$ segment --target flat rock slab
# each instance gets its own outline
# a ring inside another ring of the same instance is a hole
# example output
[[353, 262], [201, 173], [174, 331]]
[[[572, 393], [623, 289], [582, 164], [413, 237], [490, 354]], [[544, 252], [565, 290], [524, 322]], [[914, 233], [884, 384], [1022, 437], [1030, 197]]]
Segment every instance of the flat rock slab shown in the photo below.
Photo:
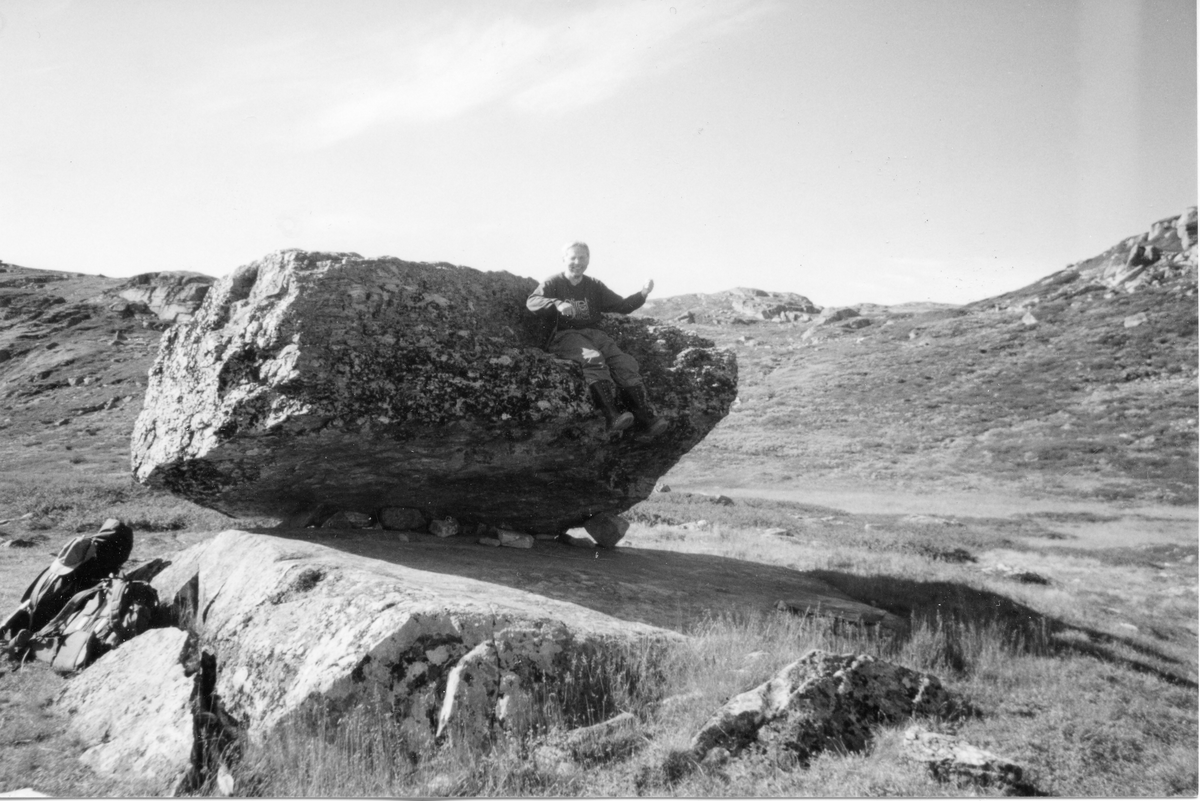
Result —
[[781, 600], [792, 610], [899, 629], [906, 625], [899, 617], [853, 599], [816, 577], [791, 569], [707, 555], [623, 546], [610, 550], [573, 548], [551, 541], [536, 541], [531, 549], [513, 550], [481, 547], [473, 537], [438, 538], [430, 535], [416, 535], [408, 542], [393, 542], [386, 532], [370, 531], [334, 533], [315, 529], [269, 530], [271, 536], [291, 541], [318, 544], [334, 550], [429, 574], [424, 580], [441, 583], [457, 577], [518, 591], [536, 600], [542, 598], [575, 604], [611, 618], [679, 631], [709, 615], [738, 609], [764, 611], [777, 608]]
[[[342, 540], [328, 535], [294, 539], [230, 530], [178, 554], [153, 582], [161, 597], [169, 600], [194, 581], [195, 624], [206, 646], [216, 654], [218, 670], [216, 692], [225, 708], [246, 724], [251, 736], [260, 736], [293, 714], [318, 709], [336, 714], [382, 696], [394, 712], [432, 737], [434, 722], [443, 730], [455, 730], [455, 721], [438, 719], [455, 715], [489, 729], [500, 713], [566, 675], [577, 657], [601, 653], [619, 658], [623, 650], [678, 638], [675, 632], [617, 618], [572, 602], [537, 595], [519, 587], [487, 582], [461, 572], [424, 570], [393, 560], [373, 558], [328, 545]], [[494, 649], [493, 669], [478, 680], [495, 686], [475, 687], [471, 696], [491, 704], [486, 710], [469, 709], [446, 692], [449, 680], [482, 644]], [[433, 553], [422, 544], [392, 542], [377, 553], [385, 555], [404, 549]], [[492, 554], [531, 553], [533, 549], [487, 549], [471, 546]], [[458, 549], [453, 545], [439, 551], [445, 559], [455, 557]]]
[[257, 737], [316, 702], [324, 709], [349, 709], [369, 698], [385, 697], [391, 709], [426, 734], [474, 728], [471, 737], [517, 717], [512, 710], [529, 709], [532, 698], [552, 696], [553, 687], [586, 653], [618, 658], [679, 639], [679, 631], [708, 614], [743, 608], [768, 610], [782, 597], [809, 599], [813, 607], [837, 608], [844, 616], [882, 614], [799, 572], [715, 557], [629, 548], [585, 551], [550, 541], [536, 541], [528, 549], [484, 548], [474, 538], [419, 535], [402, 542], [386, 531], [270, 530], [269, 534], [230, 530], [174, 556], [173, 564], [153, 580], [161, 597], [170, 599], [195, 578], [196, 624], [205, 643], [216, 652], [219, 669], [216, 691], [226, 708]]

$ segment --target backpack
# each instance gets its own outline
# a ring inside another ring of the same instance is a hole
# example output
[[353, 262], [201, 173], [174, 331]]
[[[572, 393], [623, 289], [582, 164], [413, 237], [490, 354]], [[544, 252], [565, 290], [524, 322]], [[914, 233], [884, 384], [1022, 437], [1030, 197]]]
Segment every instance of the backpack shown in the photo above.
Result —
[[110, 577], [72, 597], [57, 615], [26, 642], [26, 653], [62, 672], [81, 670], [105, 653], [153, 626], [158, 608], [158, 592], [147, 582], [121, 577]]
[[95, 585], [102, 579], [118, 571], [131, 553], [133, 544], [133, 529], [117, 519], [108, 519], [96, 534], [78, 536], [67, 543], [54, 560], [33, 582], [26, 590], [17, 608], [0, 626], [0, 640], [11, 640], [20, 630], [38, 631], [54, 618], [68, 601], [79, 592]]

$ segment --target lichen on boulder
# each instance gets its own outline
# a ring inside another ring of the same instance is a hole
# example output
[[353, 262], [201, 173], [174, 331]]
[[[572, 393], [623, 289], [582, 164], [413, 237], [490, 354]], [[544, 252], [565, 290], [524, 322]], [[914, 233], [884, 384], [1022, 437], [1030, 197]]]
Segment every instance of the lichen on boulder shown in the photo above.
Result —
[[576, 368], [542, 351], [546, 329], [523, 305], [536, 283], [531, 279], [451, 265], [285, 250], [240, 268], [214, 285], [194, 318], [165, 334], [133, 437], [132, 466], [137, 479], [232, 515], [295, 519], [314, 507], [375, 515], [384, 507], [417, 508], [431, 517], [452, 515], [464, 523], [483, 522], [530, 533], [561, 532], [602, 512], [619, 513], [651, 494], [656, 481], [724, 417], [737, 392], [736, 357], [700, 337], [643, 319], [608, 318], [604, 327], [639, 362], [648, 393], [671, 429], [649, 444], [632, 432], [610, 439]]

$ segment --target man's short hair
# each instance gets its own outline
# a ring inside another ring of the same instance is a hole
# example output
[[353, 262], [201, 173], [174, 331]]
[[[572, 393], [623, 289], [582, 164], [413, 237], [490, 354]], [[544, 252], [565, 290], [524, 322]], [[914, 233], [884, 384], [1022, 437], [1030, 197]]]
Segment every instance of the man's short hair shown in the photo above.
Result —
[[580, 248], [588, 252], [590, 257], [590, 249], [586, 242], [578, 241], [574, 241], [565, 245], [562, 249], [563, 256], [572, 249], [576, 248]]

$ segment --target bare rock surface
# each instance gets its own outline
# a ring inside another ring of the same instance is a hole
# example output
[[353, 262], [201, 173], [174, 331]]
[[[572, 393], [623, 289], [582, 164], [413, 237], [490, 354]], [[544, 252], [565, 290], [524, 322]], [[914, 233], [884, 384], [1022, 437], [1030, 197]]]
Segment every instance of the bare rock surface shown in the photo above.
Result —
[[192, 272], [176, 271], [166, 271], [140, 274], [132, 278], [116, 291], [121, 298], [134, 303], [142, 303], [161, 320], [174, 323], [189, 320], [196, 312], [215, 280], [210, 276]]
[[189, 646], [187, 633], [174, 627], [149, 630], [109, 652], [71, 680], [55, 704], [70, 717], [70, 727], [87, 747], [80, 760], [100, 774], [160, 783], [165, 793], [190, 769], [193, 744], [193, 718], [190, 703], [194, 680], [185, 675], [183, 663]]
[[498, 727], [520, 726], [581, 655], [601, 653], [616, 659], [629, 648], [644, 649], [683, 636], [671, 630], [714, 612], [740, 608], [767, 609], [778, 594], [807, 595], [813, 603], [865, 608], [819, 581], [790, 570], [711, 557], [628, 548], [587, 551], [539, 540], [526, 549], [480, 548], [472, 538], [423, 535], [401, 543], [380, 532], [346, 532], [338, 536], [316, 529], [283, 532], [273, 528], [270, 535], [228, 530], [181, 553], [153, 582], [163, 598], [171, 598], [197, 575], [197, 622], [219, 665], [216, 692], [231, 714], [247, 723], [251, 736], [260, 735], [290, 715], [317, 703], [341, 710], [379, 692], [406, 720], [428, 734], [475, 739]]
[[753, 745], [806, 761], [819, 752], [831, 748], [860, 752], [869, 742], [875, 725], [895, 724], [917, 714], [934, 714], [945, 711], [951, 700], [938, 678], [874, 659], [869, 655], [835, 654], [815, 650], [782, 669], [767, 682], [726, 702], [692, 738], [691, 754], [700, 761], [716, 748], [735, 755]]
[[849, 307], [842, 307], [838, 308], [828, 307], [822, 311], [818, 322], [827, 324], [841, 322], [859, 316], [859, 312], [855, 308]]
[[639, 442], [632, 431], [610, 440], [574, 366], [559, 362], [536, 347], [543, 339], [523, 305], [534, 280], [445, 264], [419, 264], [388, 258], [369, 260], [353, 254], [282, 251], [239, 269], [213, 286], [194, 319], [165, 334], [133, 436], [133, 469], [137, 479], [233, 515], [292, 519], [318, 503], [373, 516], [383, 507], [416, 508], [435, 518], [451, 514], [464, 523], [487, 523], [530, 533], [558, 533], [603, 511], [620, 512], [649, 495], [656, 481], [724, 417], [736, 394], [736, 360], [707, 340], [671, 327], [623, 318], [605, 321], [610, 334], [638, 361], [651, 398], [671, 429], [651, 444]]
[[[154, 582], [167, 599], [196, 577], [198, 625], [218, 664], [217, 692], [229, 713], [246, 722], [253, 737], [314, 702], [340, 710], [382, 693], [399, 715], [430, 729], [466, 728], [473, 738], [504, 722], [542, 682], [566, 674], [568, 661], [581, 654], [679, 635], [647, 624], [624, 621], [567, 601], [541, 597], [520, 589], [458, 574], [415, 569], [404, 564], [368, 558], [312, 542], [229, 530], [182, 553]], [[393, 542], [386, 547], [395, 552], [420, 546]], [[493, 558], [514, 550], [487, 550]], [[450, 541], [425, 538], [440, 545]]]
[[751, 321], [794, 322], [805, 320], [820, 312], [821, 308], [805, 296], [791, 292], [770, 292], [759, 289], [740, 287], [711, 294], [693, 294], [650, 299], [641, 313], [659, 316], [665, 319], [675, 319], [691, 324], [697, 323], [726, 324]]
[[1043, 279], [1042, 283], [1054, 286], [1080, 281], [1084, 285], [1094, 282], [1118, 291], [1135, 292], [1148, 286], [1182, 280], [1195, 282], [1197, 255], [1195, 235], [1196, 207], [1188, 207], [1182, 214], [1157, 221], [1144, 233], [1128, 237], [1099, 255], [1072, 265], [1066, 270]]
[[994, 787], [1021, 795], [1032, 794], [1033, 789], [1025, 781], [1023, 768], [1009, 759], [977, 747], [963, 738], [948, 734], [931, 732], [917, 725], [906, 728], [903, 745], [904, 753], [909, 759], [925, 764], [933, 775], [940, 780], [960, 779], [984, 787]]

